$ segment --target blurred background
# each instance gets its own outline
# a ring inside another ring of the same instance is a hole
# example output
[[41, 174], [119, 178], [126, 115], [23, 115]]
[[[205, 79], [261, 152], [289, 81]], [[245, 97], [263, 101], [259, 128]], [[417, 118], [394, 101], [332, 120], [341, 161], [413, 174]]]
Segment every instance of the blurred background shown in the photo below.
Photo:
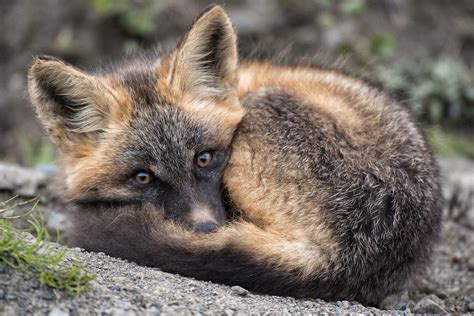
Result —
[[[474, 0], [291, 0], [215, 1], [222, 4], [230, 16], [239, 34], [239, 49], [243, 58], [268, 58], [289, 63], [307, 63], [324, 66], [333, 66], [363, 77], [384, 87], [408, 106], [424, 125], [433, 148], [440, 156], [474, 158]], [[36, 54], [54, 55], [85, 69], [93, 69], [112, 60], [147, 49], [171, 49], [193, 20], [210, 1], [182, 0], [15, 0], [0, 0], [0, 95], [0, 160], [34, 167], [54, 162], [55, 152], [35, 118], [27, 96], [26, 72]]]

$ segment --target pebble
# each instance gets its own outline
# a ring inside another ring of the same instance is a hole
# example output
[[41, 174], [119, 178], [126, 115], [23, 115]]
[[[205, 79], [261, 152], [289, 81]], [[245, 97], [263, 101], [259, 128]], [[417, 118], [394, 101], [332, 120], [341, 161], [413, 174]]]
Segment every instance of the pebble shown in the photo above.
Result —
[[438, 297], [438, 296], [434, 294], [431, 294], [427, 296], [424, 298], [429, 299], [433, 301], [441, 306], [444, 306], [444, 304], [443, 300]]
[[42, 298], [46, 300], [53, 300], [55, 297], [53, 291], [49, 290], [51, 289], [47, 289], [41, 292], [41, 294]]
[[5, 306], [3, 309], [2, 315], [5, 316], [13, 316], [18, 315], [18, 312], [16, 311], [15, 310], [12, 306]]
[[232, 286], [231, 289], [234, 294], [241, 296], [247, 296], [249, 293], [249, 291], [239, 286]]
[[474, 258], [471, 258], [468, 260], [467, 267], [469, 271], [474, 271]]
[[471, 302], [467, 304], [467, 307], [468, 311], [474, 311], [474, 301], [471, 301]]
[[145, 315], [148, 316], [159, 316], [160, 314], [160, 309], [155, 306], [151, 306], [150, 308], [146, 309]]
[[5, 291], [2, 289], [0, 289], [0, 299], [4, 299], [5, 297]]
[[53, 307], [48, 314], [48, 316], [68, 316], [70, 315], [69, 311], [66, 311], [59, 307]]
[[409, 309], [411, 310], [414, 306], [414, 302], [410, 301], [409, 296], [407, 291], [401, 291], [403, 292], [396, 293], [388, 296], [380, 303], [380, 307], [383, 309], [388, 310], [405, 310]]
[[7, 301], [8, 300], [12, 301], [16, 299], [16, 296], [11, 294], [7, 294], [5, 297]]
[[111, 311], [111, 315], [114, 316], [133, 316], [137, 314], [132, 310], [127, 310], [120, 308], [113, 308]]
[[432, 299], [425, 297], [416, 304], [413, 311], [416, 314], [445, 314], [448, 312], [447, 311], [443, 309], [440, 305], [433, 301]]

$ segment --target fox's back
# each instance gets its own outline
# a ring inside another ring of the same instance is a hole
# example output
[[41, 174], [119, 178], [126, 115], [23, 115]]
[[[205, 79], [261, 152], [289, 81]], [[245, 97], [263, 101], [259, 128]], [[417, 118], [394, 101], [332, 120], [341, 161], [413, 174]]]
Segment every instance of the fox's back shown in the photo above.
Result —
[[[297, 239], [302, 236], [320, 246], [320, 253], [326, 254], [325, 265], [340, 273], [341, 280], [349, 280], [348, 289], [360, 287], [361, 282], [366, 284], [366, 292], [392, 278], [391, 284], [398, 284], [397, 279], [416, 268], [431, 251], [431, 243], [439, 228], [440, 193], [435, 164], [421, 132], [415, 124], [407, 110], [377, 89], [360, 80], [334, 71], [305, 68], [291, 68], [253, 64], [243, 66], [239, 73], [239, 94], [247, 113], [240, 124], [234, 139], [233, 152], [225, 177], [225, 183], [236, 206], [244, 210], [246, 216], [263, 227], [270, 227], [282, 235]], [[360, 279], [354, 276], [357, 266], [364, 266], [367, 273]], [[423, 236], [426, 240], [420, 243], [416, 236]], [[389, 264], [395, 268], [381, 272]]]

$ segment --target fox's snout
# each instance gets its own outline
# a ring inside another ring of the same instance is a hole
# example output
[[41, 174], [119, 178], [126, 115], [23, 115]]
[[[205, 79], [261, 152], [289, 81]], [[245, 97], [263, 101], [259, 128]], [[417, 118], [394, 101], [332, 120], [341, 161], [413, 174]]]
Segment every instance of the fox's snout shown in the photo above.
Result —
[[218, 207], [215, 209], [202, 205], [198, 205], [190, 210], [190, 225], [192, 229], [196, 232], [201, 233], [209, 233], [215, 231], [218, 227], [224, 223], [225, 217], [224, 211], [223, 207]]

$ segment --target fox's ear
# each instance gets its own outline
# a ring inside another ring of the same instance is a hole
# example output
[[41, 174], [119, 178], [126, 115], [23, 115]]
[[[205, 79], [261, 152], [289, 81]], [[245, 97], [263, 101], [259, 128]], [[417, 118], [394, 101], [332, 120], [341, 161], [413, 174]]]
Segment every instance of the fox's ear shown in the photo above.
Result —
[[224, 11], [220, 6], [211, 6], [200, 15], [195, 21], [178, 46], [171, 58], [174, 58], [169, 75], [170, 85], [173, 89], [179, 93], [183, 93], [192, 92], [195, 96], [210, 97], [226, 97], [233, 88], [236, 78], [236, 72], [238, 61], [237, 52], [236, 35], [233, 27], [228, 17]]
[[91, 75], [86, 74], [58, 59], [51, 57], [42, 56], [36, 58], [28, 74], [28, 87], [31, 100], [41, 121], [47, 130], [50, 136], [57, 146], [66, 151], [80, 141], [93, 140], [106, 126], [106, 119], [114, 100], [112, 92], [103, 82]]

